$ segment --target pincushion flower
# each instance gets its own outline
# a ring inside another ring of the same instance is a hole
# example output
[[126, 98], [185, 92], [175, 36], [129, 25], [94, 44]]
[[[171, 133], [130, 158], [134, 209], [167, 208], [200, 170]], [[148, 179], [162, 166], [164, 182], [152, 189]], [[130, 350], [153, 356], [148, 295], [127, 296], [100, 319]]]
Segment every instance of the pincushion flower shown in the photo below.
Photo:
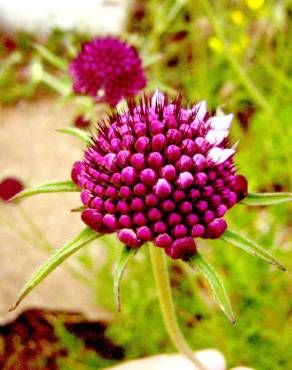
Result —
[[149, 241], [164, 249], [171, 258], [188, 258], [196, 253], [195, 237], [219, 238], [227, 228], [227, 224], [223, 217], [227, 210], [247, 195], [247, 180], [242, 176], [236, 175], [233, 159], [236, 149], [230, 143], [228, 136], [233, 115], [212, 117], [207, 111], [205, 101], [190, 108], [185, 107], [179, 96], [172, 101], [160, 92], [156, 92], [152, 98], [145, 97], [138, 103], [130, 102], [127, 110], [122, 113], [115, 113], [99, 124], [93, 143], [86, 149], [84, 161], [73, 164], [72, 179], [82, 189], [81, 200], [86, 208], [81, 215], [83, 221], [91, 228], [100, 233], [109, 233], [116, 232], [120, 241], [131, 247], [138, 247]]
[[117, 305], [120, 309], [119, 289], [122, 275], [130, 260], [144, 244], [148, 244], [163, 317], [169, 334], [175, 346], [199, 368], [204, 369], [187, 344], [178, 326], [173, 303], [165, 253], [172, 259], [179, 259], [206, 277], [221, 308], [231, 322], [236, 323], [227, 294], [221, 281], [214, 269], [205, 259], [197, 248], [198, 238], [223, 240], [284, 270], [283, 266], [267, 251], [251, 240], [228, 228], [223, 215], [238, 202], [253, 206], [274, 204], [291, 201], [291, 193], [247, 193], [247, 180], [236, 172], [234, 161], [237, 145], [230, 142], [229, 133], [233, 115], [212, 116], [207, 110], [205, 101], [188, 107], [180, 96], [173, 99], [158, 91], [151, 96], [142, 96], [138, 102], [129, 99], [124, 111], [116, 110], [99, 123], [93, 136], [75, 128], [65, 128], [60, 131], [80, 137], [87, 145], [83, 160], [74, 163], [71, 174], [72, 181], [67, 181], [44, 184], [23, 191], [14, 198], [18, 199], [41, 193], [80, 191], [83, 206], [74, 210], [81, 211], [81, 218], [87, 226], [78, 236], [54, 252], [27, 282], [11, 310], [18, 306], [25, 296], [62, 262], [85, 245], [105, 234], [116, 233], [124, 247], [114, 272], [114, 290]]
[[89, 42], [83, 44], [80, 52], [70, 65], [70, 73], [73, 80], [73, 89], [75, 93], [88, 95], [93, 97], [99, 102], [107, 102], [113, 107], [121, 100], [135, 95], [146, 86], [146, 80], [139, 56], [135, 48], [115, 37], [105, 37], [103, 38], [96, 38]]

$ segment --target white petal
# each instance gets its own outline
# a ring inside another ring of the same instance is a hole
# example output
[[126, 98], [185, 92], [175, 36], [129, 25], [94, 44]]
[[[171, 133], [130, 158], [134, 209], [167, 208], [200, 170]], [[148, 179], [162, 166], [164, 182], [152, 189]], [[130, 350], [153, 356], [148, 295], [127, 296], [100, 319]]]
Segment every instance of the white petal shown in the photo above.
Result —
[[165, 99], [165, 97], [163, 93], [158, 89], [157, 89], [153, 95], [151, 101], [151, 106], [154, 107], [158, 104], [163, 104]]
[[210, 124], [210, 128], [216, 130], [225, 130], [225, 131], [229, 130], [232, 122], [233, 116], [233, 114], [229, 114], [229, 115], [220, 116], [216, 116], [211, 118], [208, 120], [208, 124]]
[[206, 101], [203, 101], [197, 104], [192, 107], [192, 112], [196, 112], [196, 119], [200, 120], [204, 120], [203, 119], [207, 112], [207, 105]]
[[219, 130], [221, 131], [214, 130], [210, 130], [205, 137], [205, 138], [209, 143], [213, 145], [217, 145], [221, 143], [224, 139], [227, 135], [228, 137], [228, 131]]
[[239, 141], [238, 141], [232, 145], [231, 149], [235, 150], [236, 151], [239, 144]]
[[218, 165], [224, 162], [231, 156], [235, 153], [235, 150], [231, 149], [222, 149], [217, 147], [213, 147], [208, 153], [207, 158], [208, 161], [211, 161]]

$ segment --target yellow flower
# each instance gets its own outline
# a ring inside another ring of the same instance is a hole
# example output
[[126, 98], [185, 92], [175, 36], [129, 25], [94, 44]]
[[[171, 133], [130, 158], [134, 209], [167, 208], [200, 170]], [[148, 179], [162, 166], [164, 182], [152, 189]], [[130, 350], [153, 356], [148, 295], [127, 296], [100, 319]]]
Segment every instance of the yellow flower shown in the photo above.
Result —
[[240, 36], [239, 40], [241, 47], [243, 50], [247, 49], [248, 45], [249, 47], [250, 41], [249, 37], [245, 34], [244, 34]]
[[264, 4], [265, 0], [246, 0], [246, 4], [251, 10], [255, 11], [260, 9]]
[[208, 43], [209, 48], [214, 51], [220, 53], [224, 50], [223, 45], [221, 41], [216, 37], [213, 36], [209, 38]]
[[241, 35], [236, 42], [232, 42], [230, 46], [231, 52], [237, 55], [238, 55], [246, 51], [246, 50], [249, 45], [249, 39], [247, 35]]
[[234, 42], [235, 43], [231, 43], [230, 48], [230, 49], [232, 53], [237, 55], [240, 54], [241, 50], [241, 48], [239, 44]]
[[232, 11], [230, 16], [234, 24], [238, 25], [239, 26], [243, 25], [245, 21], [245, 18], [243, 14], [240, 10], [234, 10], [236, 11]]

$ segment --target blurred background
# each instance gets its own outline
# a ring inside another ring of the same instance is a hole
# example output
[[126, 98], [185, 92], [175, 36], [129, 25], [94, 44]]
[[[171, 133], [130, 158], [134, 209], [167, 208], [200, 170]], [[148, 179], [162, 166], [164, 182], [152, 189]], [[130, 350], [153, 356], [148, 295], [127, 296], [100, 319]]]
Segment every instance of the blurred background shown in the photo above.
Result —
[[[291, 164], [292, 112], [292, 5], [290, 0], [168, 0], [164, 1], [82, 0], [41, 2], [30, 0], [24, 2], [0, 0], [0, 182], [14, 177], [25, 187], [45, 182], [69, 179], [72, 163], [82, 155], [83, 147], [76, 138], [63, 136], [55, 130], [70, 125], [86, 130], [109, 109], [103, 105], [96, 107], [91, 100], [73, 98], [69, 93], [71, 83], [67, 72], [68, 64], [80, 49], [82, 42], [101, 35], [116, 35], [135, 46], [143, 62], [148, 80], [146, 91], [159, 88], [171, 94], [181, 90], [189, 101], [207, 100], [210, 111], [218, 108], [236, 114], [231, 136], [240, 141], [236, 162], [240, 172], [248, 178], [251, 191], [288, 191], [292, 180]], [[112, 269], [122, 247], [114, 237], [105, 237], [83, 249], [46, 279], [23, 303], [14, 313], [8, 314], [8, 310], [24, 282], [54, 248], [69, 240], [82, 229], [80, 214], [69, 212], [80, 205], [78, 194], [62, 194], [42, 195], [8, 205], [3, 195], [0, 200], [1, 265], [0, 274], [0, 368], [8, 369], [102, 369], [124, 360], [174, 351], [161, 321], [148, 253], [143, 250], [129, 267], [122, 288], [122, 313], [118, 315], [113, 300]], [[205, 280], [198, 276], [187, 279], [178, 264], [171, 265], [171, 277], [180, 324], [193, 349], [216, 348], [223, 352], [230, 367], [240, 364], [262, 370], [285, 370], [291, 368], [292, 317], [291, 252], [291, 215], [287, 204], [254, 208], [239, 205], [227, 214], [229, 225], [256, 240], [283, 263], [289, 272], [284, 273], [221, 242], [201, 242], [205, 253], [221, 274], [230, 297], [238, 322], [234, 328], [215, 305]]]

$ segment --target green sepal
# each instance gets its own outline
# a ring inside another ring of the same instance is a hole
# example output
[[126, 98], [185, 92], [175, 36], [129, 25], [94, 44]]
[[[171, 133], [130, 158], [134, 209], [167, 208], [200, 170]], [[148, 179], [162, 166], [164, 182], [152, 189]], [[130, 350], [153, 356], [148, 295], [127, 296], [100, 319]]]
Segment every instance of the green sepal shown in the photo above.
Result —
[[46, 193], [70, 192], [80, 192], [80, 188], [74, 183], [70, 180], [66, 181], [42, 184], [22, 191], [15, 195], [11, 200], [12, 201], [28, 197], [39, 194]]
[[274, 265], [280, 269], [286, 272], [286, 268], [278, 261], [267, 251], [255, 242], [245, 237], [230, 229], [227, 229], [221, 237], [221, 239], [234, 245], [240, 248], [253, 256], [254, 256], [258, 257], [267, 262]]
[[86, 207], [82, 205], [81, 206], [71, 209], [71, 212], [81, 212], [86, 209]]
[[132, 247], [125, 246], [122, 251], [121, 255], [117, 264], [114, 270], [114, 292], [115, 302], [118, 312], [122, 311], [121, 310], [120, 296], [120, 292], [121, 280], [124, 272], [130, 260], [134, 257], [138, 250], [138, 248], [130, 248]]
[[284, 192], [280, 192], [276, 193], [248, 193], [246, 197], [240, 203], [250, 206], [265, 206], [283, 203], [286, 202], [291, 202], [292, 200], [292, 193]]
[[192, 268], [197, 270], [205, 276], [209, 283], [216, 300], [224, 313], [233, 325], [236, 321], [231, 305], [229, 298], [222, 282], [220, 278], [213, 267], [209, 264], [203, 256], [198, 253], [197, 254], [185, 262]]
[[29, 279], [21, 291], [17, 299], [15, 304], [8, 310], [13, 312], [21, 302], [41, 281], [61, 264], [65, 260], [81, 248], [100, 236], [100, 235], [93, 230], [86, 227], [81, 233], [72, 240], [60, 248], [54, 251], [51, 255], [39, 268]]
[[88, 144], [92, 144], [92, 140], [89, 134], [87, 133], [83, 130], [77, 128], [71, 127], [63, 127], [65, 128], [60, 128], [56, 130], [58, 132], [68, 134], [72, 136], [78, 137], [80, 139], [88, 145]]

